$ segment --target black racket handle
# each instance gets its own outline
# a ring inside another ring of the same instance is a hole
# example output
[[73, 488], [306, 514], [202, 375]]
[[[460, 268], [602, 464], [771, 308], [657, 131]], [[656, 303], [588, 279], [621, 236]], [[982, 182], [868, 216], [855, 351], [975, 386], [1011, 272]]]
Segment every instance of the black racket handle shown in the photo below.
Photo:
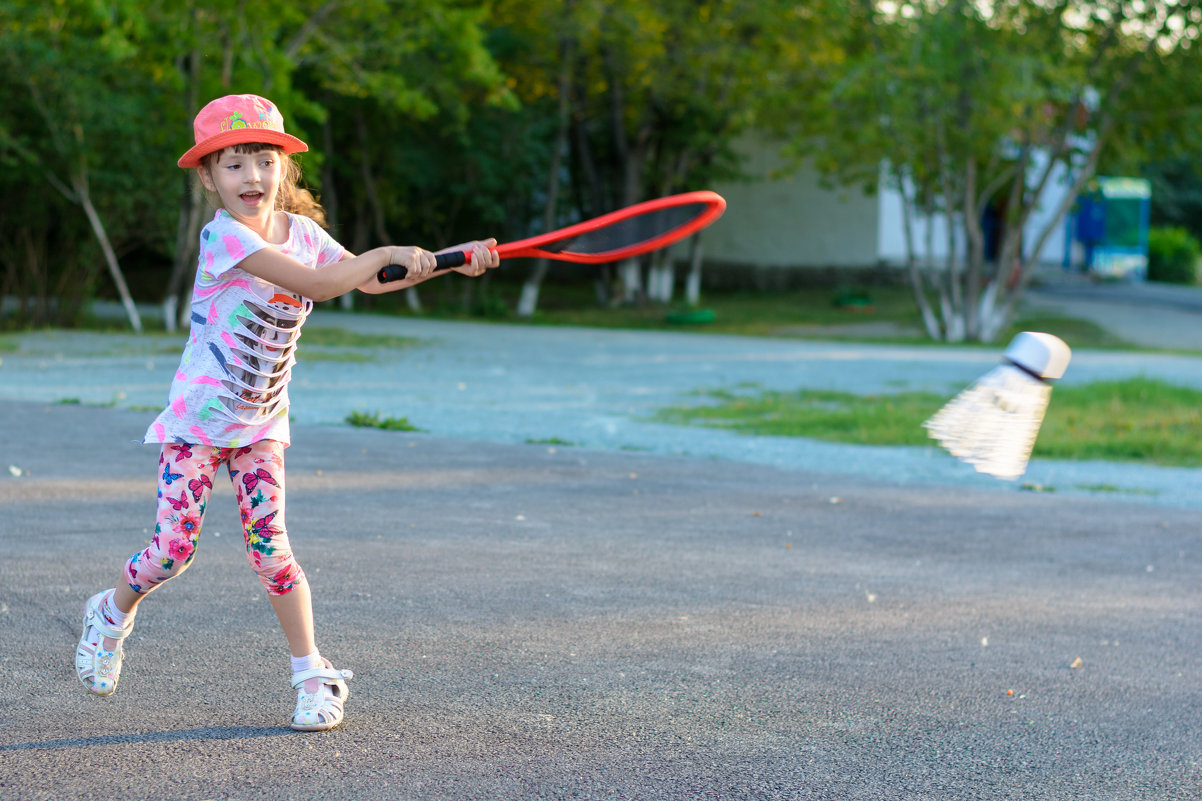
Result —
[[[467, 263], [468, 253], [461, 250], [435, 254], [436, 263], [435, 272], [461, 266]], [[377, 275], [379, 283], [385, 283], [404, 279], [408, 273], [408, 268], [402, 265], [392, 264], [379, 269]]]

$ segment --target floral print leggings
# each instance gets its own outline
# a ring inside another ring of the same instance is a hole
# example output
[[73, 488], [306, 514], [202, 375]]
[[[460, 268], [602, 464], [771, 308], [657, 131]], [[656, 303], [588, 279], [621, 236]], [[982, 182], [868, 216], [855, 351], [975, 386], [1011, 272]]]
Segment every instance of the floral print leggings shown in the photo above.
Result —
[[195, 554], [204, 514], [218, 469], [222, 463], [226, 465], [239, 505], [248, 560], [270, 595], [284, 595], [304, 581], [304, 574], [292, 553], [284, 522], [284, 444], [273, 440], [263, 440], [246, 447], [235, 448], [182, 444], [164, 444], [159, 462], [158, 507], [155, 531], [148, 548], [132, 556], [125, 566], [130, 588], [140, 594], [148, 593], [160, 584], [182, 573], [190, 564]]

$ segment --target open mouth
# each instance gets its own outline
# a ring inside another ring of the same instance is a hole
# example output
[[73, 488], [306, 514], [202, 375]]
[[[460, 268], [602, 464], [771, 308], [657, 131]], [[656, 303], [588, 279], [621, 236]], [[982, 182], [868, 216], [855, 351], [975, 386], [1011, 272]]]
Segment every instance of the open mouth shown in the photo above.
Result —
[[240, 199], [247, 205], [258, 205], [263, 197], [263, 193], [259, 192], [247, 192], [239, 195]]

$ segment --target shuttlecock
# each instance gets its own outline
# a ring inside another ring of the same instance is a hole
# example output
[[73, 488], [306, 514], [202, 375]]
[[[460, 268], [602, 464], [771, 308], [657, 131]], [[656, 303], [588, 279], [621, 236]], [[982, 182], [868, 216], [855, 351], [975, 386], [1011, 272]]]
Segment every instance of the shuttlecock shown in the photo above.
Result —
[[949, 402], [924, 423], [928, 433], [953, 455], [982, 473], [1009, 480], [1015, 479], [1024, 473], [1050, 399], [1051, 382], [1063, 376], [1072, 354], [1066, 343], [1053, 335], [1037, 332], [1021, 332], [1010, 344], [1004, 353], [1005, 363], [993, 369]]

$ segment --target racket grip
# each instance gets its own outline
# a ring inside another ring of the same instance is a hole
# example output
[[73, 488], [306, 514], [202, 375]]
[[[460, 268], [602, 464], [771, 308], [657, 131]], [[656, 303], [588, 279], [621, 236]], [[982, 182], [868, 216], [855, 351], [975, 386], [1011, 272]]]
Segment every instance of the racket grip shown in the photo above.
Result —
[[[452, 251], [443, 253], [435, 254], [436, 263], [435, 272], [453, 268], [466, 264], [469, 254], [463, 251]], [[402, 265], [392, 264], [380, 269], [377, 274], [379, 283], [386, 283], [404, 279], [408, 273], [408, 268]]]

